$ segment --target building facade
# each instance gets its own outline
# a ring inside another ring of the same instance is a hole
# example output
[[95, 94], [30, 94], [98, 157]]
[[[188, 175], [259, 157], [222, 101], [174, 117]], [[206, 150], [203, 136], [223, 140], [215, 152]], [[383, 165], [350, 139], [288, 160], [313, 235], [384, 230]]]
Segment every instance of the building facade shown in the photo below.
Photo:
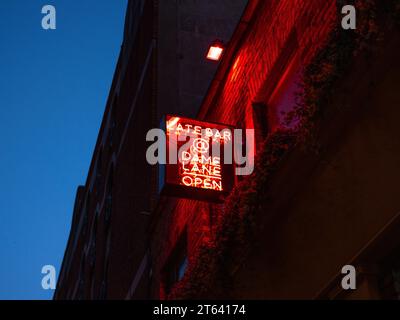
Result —
[[148, 227], [150, 216], [158, 200], [157, 182], [157, 171], [146, 163], [145, 152], [147, 147], [146, 134], [152, 128], [159, 126], [160, 116], [168, 112], [194, 116], [218, 65], [204, 60], [209, 44], [216, 39], [228, 42], [247, 1], [242, 0], [223, 0], [219, 2], [154, 0], [128, 0], [123, 42], [85, 186], [78, 186], [70, 234], [54, 298], [59, 299], [125, 299], [133, 286], [135, 298], [149, 298], [149, 265], [145, 259], [148, 249]]
[[[242, 299], [376, 299], [399, 297], [400, 223], [397, 182], [400, 177], [400, 130], [397, 124], [399, 99], [399, 7], [395, 1], [281, 0], [249, 0], [244, 8], [244, 1], [222, 1], [201, 5], [194, 1], [131, 1], [128, 8], [125, 38], [86, 185], [78, 188], [70, 236], [55, 295], [56, 299], [98, 298], [131, 299], [223, 298]], [[238, 128], [255, 130], [255, 170], [251, 176], [237, 177], [233, 191], [220, 203], [161, 196], [157, 192], [158, 170], [146, 162], [146, 131], [157, 126], [163, 115], [168, 113], [192, 117], [199, 120], [226, 124]], [[218, 70], [203, 57], [207, 47], [215, 38], [224, 40], [226, 47]], [[341, 27], [342, 7], [349, 3], [357, 8], [357, 30], [346, 30]], [[357, 290], [345, 290], [342, 285], [342, 267], [352, 265], [357, 274]]]

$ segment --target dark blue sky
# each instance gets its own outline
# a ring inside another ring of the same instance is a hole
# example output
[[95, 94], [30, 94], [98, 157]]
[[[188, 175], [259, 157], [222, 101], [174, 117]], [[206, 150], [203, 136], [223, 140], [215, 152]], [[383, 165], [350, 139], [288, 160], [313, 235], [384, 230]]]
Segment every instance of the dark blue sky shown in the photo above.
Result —
[[[84, 184], [122, 41], [123, 25], [127, 0], [0, 0], [0, 135], [1, 139], [0, 160], [0, 299], [50, 299], [54, 291], [44, 291], [41, 286], [41, 267], [50, 263], [55, 266], [58, 274], [69, 232], [76, 187], [80, 184]], [[41, 26], [41, 7], [47, 4], [55, 5], [57, 12], [57, 30], [43, 30]]]

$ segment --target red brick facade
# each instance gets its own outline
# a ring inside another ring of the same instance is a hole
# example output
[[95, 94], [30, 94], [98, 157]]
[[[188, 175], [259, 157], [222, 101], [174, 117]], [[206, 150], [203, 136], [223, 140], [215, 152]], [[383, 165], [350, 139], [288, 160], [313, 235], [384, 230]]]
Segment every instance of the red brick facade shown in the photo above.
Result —
[[279, 1], [258, 1], [255, 14], [248, 23], [247, 31], [242, 40], [240, 46], [235, 53], [231, 66], [212, 106], [203, 107], [200, 112], [200, 117], [219, 122], [244, 126], [250, 128], [252, 127], [252, 103], [261, 102], [268, 104], [268, 99], [275, 90], [279, 90], [280, 81], [285, 80], [286, 73], [293, 63], [298, 68], [304, 67], [318, 48], [322, 46], [336, 18], [336, 1], [316, 0], [311, 1], [303, 0], [296, 1], [286, 0]]
[[[157, 191], [157, 169], [146, 162], [146, 131], [157, 126], [162, 115], [169, 113], [193, 118], [196, 110], [198, 120], [222, 123], [238, 128], [256, 129], [256, 153], [263, 155], [270, 145], [262, 143], [297, 124], [287, 121], [286, 115], [295, 108], [304, 70], [327, 42], [338, 22], [339, 0], [250, 0], [230, 40], [226, 31], [225, 52], [199, 110], [193, 107], [203, 94], [201, 90], [214, 73], [216, 66], [205, 59], [206, 48], [213, 40], [221, 18], [225, 18], [223, 31], [233, 21], [231, 17], [239, 12], [240, 0], [192, 1], [143, 0], [129, 2], [124, 41], [86, 184], [78, 189], [70, 236], [55, 296], [56, 299], [168, 299], [170, 292], [194, 275], [186, 271], [197, 262], [198, 248], [215, 248], [218, 223], [231, 212], [222, 204], [160, 196]], [[399, 247], [400, 218], [398, 200], [400, 150], [399, 129], [399, 33], [392, 28], [385, 36], [385, 44], [370, 56], [360, 56], [333, 89], [336, 95], [325, 106], [335, 105], [336, 109], [323, 119], [318, 139], [325, 144], [324, 154], [305, 153], [299, 146], [285, 148], [287, 153], [281, 163], [274, 154], [260, 159], [274, 166], [271, 176], [262, 171], [250, 177], [264, 184], [240, 184], [246, 179], [238, 177], [235, 185], [248, 187], [246, 194], [258, 193], [254, 186], [266, 189], [256, 204], [257, 217], [254, 221], [254, 237], [245, 252], [240, 252], [227, 268], [232, 283], [214, 296], [215, 283], [205, 283], [211, 297], [255, 299], [322, 298], [380, 298], [380, 276], [389, 277], [396, 257], [392, 259], [393, 250]], [[346, 264], [355, 264], [360, 272], [360, 290], [349, 293], [340, 289], [340, 270]], [[240, 200], [242, 194], [233, 192], [229, 200], [231, 205]], [[224, 9], [233, 9], [226, 19]], [[190, 297], [197, 297], [196, 286]], [[377, 264], [383, 271], [374, 271]], [[355, 2], [379, 3], [359, 0]]]
[[[336, 0], [282, 0], [278, 1], [250, 1], [241, 22], [247, 24], [244, 32], [239, 26], [231, 42], [239, 41], [237, 47], [227, 47], [234, 54], [223, 62], [229, 65], [226, 70], [222, 65], [217, 76], [223, 79], [214, 93], [211, 87], [199, 114], [200, 119], [233, 125], [238, 128], [254, 128], [253, 119], [253, 105], [258, 102], [269, 106], [273, 98], [277, 100], [279, 96], [287, 94], [284, 87], [290, 79], [290, 75], [300, 72], [314, 54], [325, 42], [337, 18]], [[200, 243], [207, 243], [211, 236], [213, 215], [223, 214], [223, 206], [196, 201], [184, 200], [168, 200], [169, 206], [162, 205], [160, 211], [153, 218], [153, 226], [151, 230], [153, 278], [152, 285], [152, 296], [165, 298], [166, 294], [163, 281], [163, 272], [168, 260], [171, 255], [180, 236], [183, 232], [187, 233], [189, 264], [194, 259], [193, 255]], [[276, 104], [276, 109], [270, 108], [265, 112], [270, 120], [269, 125], [275, 130], [283, 126], [282, 113], [283, 104]], [[294, 91], [293, 96], [287, 98], [294, 108]]]

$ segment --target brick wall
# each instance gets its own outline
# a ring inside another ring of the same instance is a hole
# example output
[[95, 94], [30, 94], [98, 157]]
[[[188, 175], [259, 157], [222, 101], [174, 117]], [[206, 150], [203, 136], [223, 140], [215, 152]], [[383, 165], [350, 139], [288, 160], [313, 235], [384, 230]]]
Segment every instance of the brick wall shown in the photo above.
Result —
[[[336, 0], [274, 0], [272, 1], [261, 1], [257, 10], [248, 25], [248, 29], [233, 59], [229, 70], [217, 93], [216, 103], [211, 106], [208, 111], [200, 111], [201, 118], [211, 121], [252, 128], [252, 103], [261, 102], [267, 106], [273, 92], [282, 91], [277, 89], [281, 84], [284, 77], [295, 60], [297, 70], [306, 65], [319, 46], [323, 44], [331, 28], [336, 16]], [[158, 217], [157, 222], [152, 230], [152, 297], [165, 297], [165, 291], [163, 286], [162, 271], [180, 235], [186, 227], [188, 238], [188, 246], [189, 264], [193, 256], [196, 247], [210, 235], [212, 213], [218, 210], [217, 205], [211, 205], [203, 202], [184, 200], [170, 200]]]
[[[232, 65], [221, 89], [216, 103], [206, 115], [207, 120], [220, 122], [234, 125], [241, 124], [245, 118], [244, 126], [252, 128], [253, 126], [251, 117], [252, 113], [251, 106], [253, 102], [266, 102], [268, 93], [267, 89], [278, 85], [279, 81], [285, 70], [281, 70], [284, 64], [289, 64], [291, 59], [298, 57], [301, 65], [305, 65], [313, 54], [323, 43], [336, 16], [336, 0], [275, 0], [273, 1], [261, 1], [258, 13], [250, 23], [247, 35], [234, 58]], [[286, 55], [287, 59], [281, 59]]]
[[203, 241], [207, 241], [210, 231], [210, 225], [209, 206], [207, 203], [193, 200], [169, 200], [167, 204], [163, 206], [163, 209], [154, 228], [151, 232], [152, 273], [152, 283], [151, 298], [165, 298], [166, 293], [165, 288], [164, 273], [164, 269], [175, 248], [178, 241], [185, 231], [187, 235], [187, 248], [189, 264], [193, 260], [196, 247]]

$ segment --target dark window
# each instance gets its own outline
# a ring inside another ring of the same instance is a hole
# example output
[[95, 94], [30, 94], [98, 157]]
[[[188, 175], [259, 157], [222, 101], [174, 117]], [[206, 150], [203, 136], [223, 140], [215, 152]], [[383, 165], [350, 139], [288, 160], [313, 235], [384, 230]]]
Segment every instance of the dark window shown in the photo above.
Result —
[[117, 123], [116, 116], [118, 104], [118, 96], [115, 96], [114, 101], [112, 105], [111, 115], [109, 133], [109, 146], [111, 149], [117, 146], [118, 142], [117, 131]]
[[77, 281], [79, 281], [77, 293], [76, 299], [79, 300], [84, 300], [85, 298], [85, 283], [84, 279], [80, 279]]
[[289, 120], [288, 115], [296, 108], [299, 98], [299, 94], [301, 91], [300, 83], [301, 75], [301, 69], [297, 61], [295, 60], [282, 77], [280, 82], [271, 96], [268, 102], [268, 118], [270, 129], [271, 131], [275, 131], [280, 128], [293, 128], [298, 124], [298, 119], [294, 118]]
[[103, 280], [101, 284], [99, 295], [98, 299], [101, 300], [106, 300], [107, 298], [107, 284], [106, 280]]
[[390, 256], [381, 264], [380, 269], [380, 287], [381, 293], [383, 298], [389, 300], [400, 300], [400, 250], [396, 250], [394, 254]]
[[107, 183], [106, 192], [104, 215], [104, 220], [106, 228], [107, 229], [108, 229], [111, 218], [112, 210], [113, 196], [112, 198], [113, 190], [113, 167], [111, 167], [110, 172]]
[[300, 55], [298, 53], [298, 38], [296, 28], [291, 33], [286, 42], [276, 63], [270, 73], [270, 75], [263, 88], [263, 95], [267, 98], [260, 101], [265, 101], [268, 108], [267, 113], [268, 119], [268, 128], [269, 132], [273, 132], [278, 129], [287, 127], [292, 128], [296, 125], [296, 121], [287, 121], [287, 115], [293, 111], [297, 104], [298, 96], [300, 89], [299, 84], [302, 71], [302, 64]]
[[96, 170], [95, 183], [96, 195], [102, 194], [101, 193], [103, 180], [102, 171], [103, 165], [103, 161], [102, 156], [103, 158], [103, 153], [102, 149], [101, 149], [98, 156], [96, 164]]
[[85, 297], [85, 283], [86, 285], [85, 278], [85, 270], [86, 272], [85, 263], [85, 256], [83, 256], [81, 261], [80, 266], [78, 281], [78, 288], [77, 293], [75, 298], [78, 300], [83, 300]]
[[164, 273], [165, 287], [167, 294], [168, 294], [173, 286], [183, 278], [187, 269], [188, 265], [187, 242], [187, 237], [186, 232], [184, 232], [177, 244], [166, 265], [164, 269]]
[[97, 234], [98, 212], [96, 211], [94, 223], [92, 232], [91, 237], [89, 249], [89, 264], [91, 269], [93, 269], [95, 267], [96, 257], [96, 246]]
[[183, 277], [186, 271], [188, 263], [188, 259], [186, 255], [185, 255], [183, 259], [180, 263], [178, 267], [177, 280], [180, 281]]
[[101, 300], [105, 300], [107, 299], [108, 283], [108, 274], [109, 262], [108, 257], [106, 257], [104, 269], [103, 274], [103, 281], [102, 281], [99, 293], [98, 299]]
[[90, 205], [90, 193], [88, 193], [86, 199], [84, 206], [83, 213], [83, 218], [82, 231], [82, 235], [85, 236], [87, 232], [88, 226], [89, 215]]

